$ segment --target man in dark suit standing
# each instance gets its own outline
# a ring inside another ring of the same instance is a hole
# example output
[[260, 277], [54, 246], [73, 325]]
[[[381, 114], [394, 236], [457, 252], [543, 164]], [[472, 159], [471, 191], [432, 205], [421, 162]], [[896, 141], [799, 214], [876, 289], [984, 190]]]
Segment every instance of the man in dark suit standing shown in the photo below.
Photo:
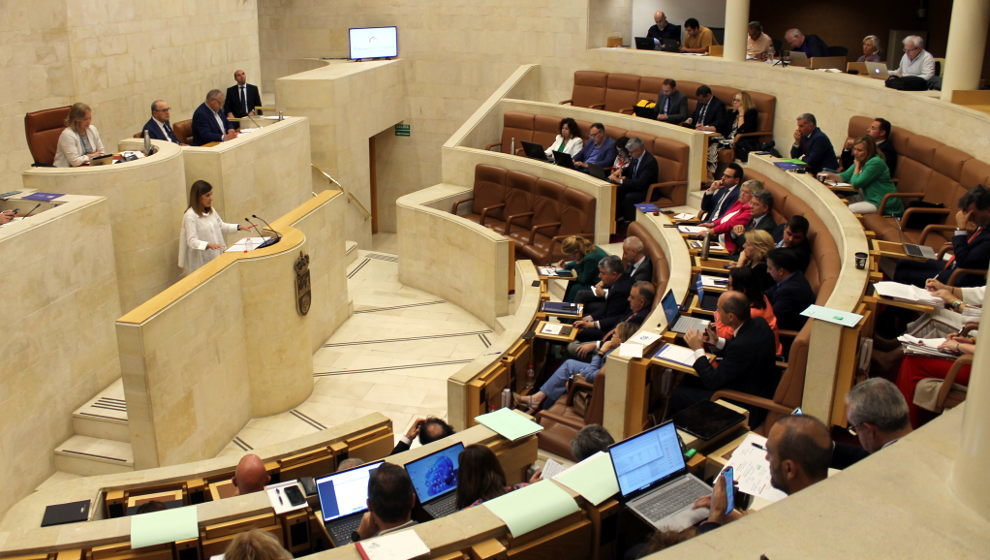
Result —
[[193, 135], [194, 139], [193, 144], [197, 146], [212, 142], [220, 142], [230, 140], [237, 137], [238, 133], [231, 125], [220, 111], [224, 102], [224, 93], [217, 89], [213, 89], [207, 94], [205, 102], [198, 107], [194, 112], [192, 120]]
[[815, 116], [809, 112], [797, 116], [797, 127], [793, 135], [794, 141], [790, 152], [791, 158], [800, 158], [807, 164], [806, 168], [808, 173], [816, 174], [825, 169], [833, 170], [838, 169], [838, 163], [833, 146], [828, 137], [818, 128]]
[[720, 126], [724, 118], [725, 110], [725, 106], [723, 102], [714, 95], [710, 87], [706, 85], [701, 85], [696, 90], [697, 102], [694, 113], [681, 124], [685, 126], [690, 126], [698, 130], [708, 130], [713, 131]]
[[[728, 291], [719, 297], [717, 308], [719, 316], [725, 324], [733, 328], [735, 336], [728, 340], [716, 337], [713, 327], [705, 331], [691, 330], [684, 334], [685, 343], [695, 352], [693, 368], [699, 377], [686, 377], [674, 391], [671, 398], [672, 411], [676, 412], [703, 400], [708, 400], [714, 392], [724, 389], [736, 390], [761, 397], [770, 398], [776, 388], [778, 377], [775, 362], [776, 347], [773, 332], [767, 323], [760, 317], [751, 318], [748, 298], [742, 292]], [[716, 368], [704, 353], [707, 343], [722, 360]], [[758, 410], [751, 410], [750, 426], [758, 426], [766, 414], [753, 414]]]
[[154, 101], [151, 105], [151, 118], [147, 121], [142, 130], [148, 132], [150, 138], [160, 140], [167, 141], [181, 145], [182, 143], [175, 135], [171, 128], [170, 119], [170, 108], [167, 102], [160, 99]]
[[630, 154], [631, 160], [628, 166], [620, 171], [615, 172], [608, 178], [611, 182], [619, 185], [616, 198], [619, 203], [617, 210], [617, 217], [629, 222], [635, 221], [635, 204], [643, 202], [650, 185], [657, 182], [659, 174], [659, 167], [654, 156], [646, 151], [643, 141], [636, 136], [627, 142], [626, 147]]
[[663, 80], [661, 90], [658, 94], [655, 109], [657, 113], [656, 119], [660, 121], [672, 124], [679, 124], [687, 118], [688, 114], [688, 106], [686, 97], [676, 89], [676, 80], [669, 78]]
[[231, 86], [227, 89], [224, 106], [224, 111], [228, 119], [237, 118], [242, 118], [249, 115], [261, 114], [256, 112], [256, 107], [262, 104], [258, 87], [255, 85], [246, 83], [246, 74], [244, 70], [239, 69], [234, 72], [235, 85]]
[[582, 342], [600, 339], [603, 332], [610, 330], [603, 326], [614, 320], [615, 324], [623, 320], [629, 314], [630, 306], [628, 301], [633, 282], [631, 278], [625, 274], [625, 268], [620, 257], [611, 254], [599, 261], [599, 274], [601, 281], [595, 285], [593, 290], [595, 295], [604, 298], [603, 304], [597, 305], [590, 309], [586, 309], [588, 313], [581, 319], [572, 324], [580, 330], [576, 338]]
[[766, 294], [773, 306], [774, 313], [777, 319], [779, 329], [792, 330], [800, 330], [808, 319], [800, 313], [815, 302], [815, 294], [800, 268], [798, 257], [792, 249], [784, 248], [778, 248], [770, 251], [767, 255], [767, 271], [777, 284], [767, 290]]

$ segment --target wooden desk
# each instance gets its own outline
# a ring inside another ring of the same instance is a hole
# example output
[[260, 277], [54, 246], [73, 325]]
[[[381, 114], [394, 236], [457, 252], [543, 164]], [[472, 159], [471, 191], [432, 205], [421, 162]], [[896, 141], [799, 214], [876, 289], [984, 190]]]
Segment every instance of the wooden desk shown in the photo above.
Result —
[[925, 262], [929, 260], [922, 257], [917, 257], [909, 255], [905, 252], [903, 243], [886, 241], [877, 239], [873, 239], [873, 247], [878, 253], [880, 257], [884, 257], [893, 258], [901, 260], [909, 260], [919, 262]]
[[[656, 352], [651, 358], [651, 363], [656, 365], [687, 374], [697, 376], [697, 373], [692, 366], [689, 366], [657, 357]], [[705, 353], [709, 360], [712, 360], [715, 356]], [[667, 345], [666, 344], [659, 349], [658, 349], [657, 353]]]
[[729, 270], [726, 266], [730, 264], [735, 264], [735, 261], [724, 259], [709, 259], [705, 260], [698, 258], [696, 261], [696, 268], [701, 272], [714, 274], [724, 276], [728, 276]]
[[[537, 267], [537, 274], [541, 280], [563, 280], [572, 281], [577, 279], [577, 273], [572, 269], [567, 271], [569, 275], [562, 274], [558, 274], [548, 275], [542, 273], [540, 269], [544, 267]], [[557, 269], [554, 267], [549, 267], [558, 270], [563, 270], [561, 269]]]
[[534, 330], [534, 336], [541, 339], [559, 342], [569, 343], [575, 340], [578, 330], [577, 328], [563, 324], [561, 334], [557, 335], [545, 334], [542, 332], [544, 327], [551, 324], [547, 321], [541, 319]]

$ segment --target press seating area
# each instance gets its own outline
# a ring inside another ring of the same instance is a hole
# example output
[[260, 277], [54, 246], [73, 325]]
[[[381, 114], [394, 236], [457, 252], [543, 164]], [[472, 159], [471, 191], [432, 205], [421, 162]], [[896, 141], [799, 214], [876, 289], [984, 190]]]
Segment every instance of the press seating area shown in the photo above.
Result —
[[[958, 200], [970, 189], [980, 184], [990, 186], [990, 164], [979, 160], [960, 150], [923, 135], [915, 133], [894, 124], [890, 139], [898, 155], [896, 171], [893, 177], [899, 192], [886, 195], [885, 199], [896, 197], [901, 198], [906, 206], [916, 199], [935, 204], [944, 204], [945, 208], [907, 208], [901, 220], [903, 239], [895, 219], [883, 216], [884, 205], [877, 214], [864, 215], [862, 219], [865, 229], [875, 232], [878, 239], [896, 242], [903, 241], [927, 245], [937, 250], [951, 238], [954, 225], [952, 217], [958, 209]], [[866, 116], [854, 116], [849, 119], [848, 134], [851, 140], [864, 135], [873, 118]], [[935, 225], [922, 228], [910, 227], [912, 220], [922, 214], [935, 214]]]
[[[651, 185], [647, 200], [654, 201], [657, 192], [655, 203], [662, 207], [676, 206], [685, 204], [687, 195], [689, 148], [686, 144], [667, 138], [663, 138], [644, 132], [606, 125], [606, 134], [617, 140], [623, 137], [638, 137], [643, 140], [647, 151], [655, 157], [659, 165], [660, 173], [657, 183]], [[538, 143], [545, 148], [553, 143], [560, 128], [560, 119], [552, 116], [510, 111], [504, 113], [501, 141], [484, 147], [489, 150], [497, 148], [504, 153], [509, 153], [514, 145], [518, 156], [522, 154], [521, 141]], [[584, 142], [590, 141], [588, 135], [592, 122], [575, 119], [580, 128]]]
[[[574, 72], [574, 82], [571, 98], [562, 102], [584, 107], [596, 108], [616, 112], [632, 113], [632, 108], [640, 99], [656, 100], [665, 77], [641, 76], [630, 74], [580, 70]], [[754, 102], [759, 113], [759, 123], [758, 130], [751, 133], [740, 134], [735, 138], [758, 137], [761, 142], [773, 140], [773, 127], [776, 104], [776, 97], [762, 92], [748, 91]], [[673, 78], [677, 81], [677, 90], [687, 97], [689, 113], [693, 112], [697, 104], [696, 90], [701, 83]], [[726, 86], [708, 84], [715, 96], [721, 100], [727, 107], [731, 107], [732, 96], [740, 89]]]
[[473, 197], [456, 201], [450, 211], [509, 237], [515, 242], [518, 250], [517, 257], [530, 259], [540, 265], [562, 258], [559, 242], [570, 235], [581, 235], [587, 238], [594, 238], [595, 199], [590, 195], [559, 183], [521, 172], [479, 163], [475, 169]]

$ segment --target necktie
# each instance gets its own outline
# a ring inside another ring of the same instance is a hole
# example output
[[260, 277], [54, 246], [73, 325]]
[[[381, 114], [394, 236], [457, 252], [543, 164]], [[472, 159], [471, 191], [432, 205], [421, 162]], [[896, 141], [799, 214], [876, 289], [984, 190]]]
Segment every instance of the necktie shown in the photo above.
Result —
[[[972, 243], [974, 239], [982, 233], [983, 228], [982, 226], [977, 228], [971, 236], [967, 240], [967, 245]], [[956, 256], [954, 252], [953, 254], [947, 262], [944, 269], [950, 271], [955, 264]]]
[[247, 107], [247, 103], [245, 90], [245, 86], [241, 84], [240, 88], [240, 92], [242, 105], [244, 109], [246, 115], [249, 111]]
[[174, 135], [174, 134], [168, 122], [165, 122], [164, 125], [165, 130], [167, 134], [169, 140], [173, 142], [178, 143], [178, 141]]
[[666, 97], [664, 104], [664, 109], [663, 113], [665, 114], [669, 114], [670, 97]]
[[704, 120], [708, 105], [708, 103], [706, 103], [706, 104], [702, 106], [702, 109], [699, 115], [698, 122], [694, 124], [704, 124]]

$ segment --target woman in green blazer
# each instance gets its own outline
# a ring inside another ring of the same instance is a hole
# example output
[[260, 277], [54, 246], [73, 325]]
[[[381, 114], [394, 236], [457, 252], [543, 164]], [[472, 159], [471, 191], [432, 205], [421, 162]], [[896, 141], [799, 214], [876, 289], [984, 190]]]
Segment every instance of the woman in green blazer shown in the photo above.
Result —
[[564, 239], [561, 247], [564, 254], [573, 260], [559, 263], [560, 268], [576, 271], [577, 279], [569, 282], [563, 300], [565, 302], [573, 302], [577, 294], [581, 290], [589, 289], [598, 282], [598, 262], [607, 255], [605, 251], [590, 241], [580, 236], [571, 236]]
[[[819, 175], [824, 179], [849, 183], [860, 191], [860, 200], [849, 203], [849, 208], [852, 212], [860, 214], [876, 213], [885, 194], [898, 192], [891, 179], [889, 169], [883, 157], [878, 151], [874, 139], [870, 136], [863, 136], [855, 141], [852, 148], [854, 164], [839, 174], [824, 172]], [[904, 209], [901, 198], [890, 198], [884, 209], [884, 214], [899, 215]]]

